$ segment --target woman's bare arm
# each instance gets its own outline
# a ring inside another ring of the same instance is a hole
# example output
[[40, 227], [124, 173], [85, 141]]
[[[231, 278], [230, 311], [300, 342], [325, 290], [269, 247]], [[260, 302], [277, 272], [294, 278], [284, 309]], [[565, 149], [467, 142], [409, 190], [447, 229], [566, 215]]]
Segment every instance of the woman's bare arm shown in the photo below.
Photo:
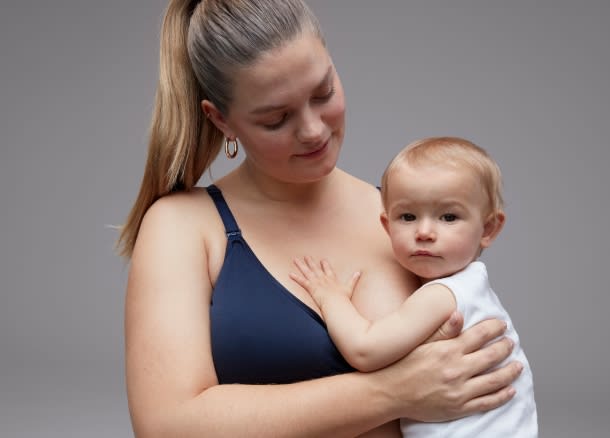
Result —
[[406, 358], [385, 369], [370, 374], [352, 373], [288, 385], [218, 385], [211, 356], [209, 325], [209, 307], [211, 288], [205, 239], [195, 224], [201, 209], [195, 210], [186, 198], [178, 196], [165, 199], [151, 207], [142, 225], [132, 260], [126, 298], [125, 318], [126, 346], [126, 373], [129, 404], [134, 430], [137, 437], [196, 436], [270, 436], [279, 437], [354, 436], [401, 416], [425, 420], [446, 420], [500, 405], [511, 397], [508, 386], [518, 374], [515, 366], [504, 367], [486, 376], [471, 378], [482, 371], [501, 362], [508, 355], [509, 345], [505, 339], [479, 350], [477, 349], [503, 333], [502, 322], [489, 321], [472, 328], [453, 340], [435, 342], [418, 347]]
[[[391, 400], [382, 397], [370, 378], [357, 373], [289, 385], [218, 385], [211, 354], [209, 323], [209, 307], [211, 291], [205, 236], [200, 235], [195, 220], [196, 215], [185, 196], [175, 196], [156, 203], [147, 214], [141, 228], [132, 260], [126, 297], [125, 317], [126, 347], [126, 368], [129, 403], [133, 426], [137, 436], [147, 437], [188, 436], [354, 436], [390, 420]], [[366, 407], [354, 400], [368, 400], [370, 406]]]

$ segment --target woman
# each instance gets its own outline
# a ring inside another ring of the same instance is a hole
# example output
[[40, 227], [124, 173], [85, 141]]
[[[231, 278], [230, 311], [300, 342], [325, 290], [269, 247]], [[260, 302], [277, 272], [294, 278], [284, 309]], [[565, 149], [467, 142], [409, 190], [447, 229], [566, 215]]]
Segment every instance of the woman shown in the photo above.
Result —
[[[510, 384], [521, 370], [516, 363], [484, 375], [479, 374], [504, 360], [512, 347], [506, 338], [481, 348], [504, 332], [503, 321], [487, 321], [452, 339], [462, 327], [458, 314], [445, 323], [433, 338], [397, 363], [375, 373], [355, 373], [340, 357], [328, 337], [313, 300], [289, 278], [293, 257], [304, 254], [328, 258], [344, 278], [358, 267], [363, 273], [354, 295], [355, 305], [372, 320], [389, 312], [417, 287], [417, 281], [396, 263], [378, 218], [381, 205], [377, 189], [336, 168], [344, 127], [344, 95], [315, 17], [300, 0], [211, 0], [197, 1], [171, 0], [166, 13], [161, 38], [161, 70], [146, 169], [141, 190], [120, 237], [123, 254], [132, 258], [126, 300], [126, 375], [132, 423], [137, 436], [310, 436], [400, 436], [396, 419], [402, 416], [425, 421], [445, 420], [500, 406], [514, 395]], [[207, 190], [193, 187], [223, 146], [228, 159], [245, 152], [243, 163]]]

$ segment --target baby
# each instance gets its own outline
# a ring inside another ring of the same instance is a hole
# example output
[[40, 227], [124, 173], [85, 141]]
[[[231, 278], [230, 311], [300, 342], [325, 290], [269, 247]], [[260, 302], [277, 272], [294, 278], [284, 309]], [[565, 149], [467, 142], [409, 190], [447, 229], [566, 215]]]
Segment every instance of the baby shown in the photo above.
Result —
[[390, 238], [394, 254], [398, 262], [421, 279], [423, 286], [413, 293], [396, 311], [372, 323], [361, 316], [350, 301], [359, 273], [347, 284], [339, 283], [328, 260], [318, 262], [310, 257], [294, 260], [299, 272], [292, 273], [291, 278], [308, 291], [320, 308], [330, 335], [341, 353], [352, 366], [361, 371], [371, 371], [388, 365], [404, 356], [428, 338], [457, 308], [463, 315], [465, 329], [484, 319], [497, 318], [506, 321], [508, 328], [506, 334], [515, 343], [512, 355], [507, 361], [517, 360], [524, 365], [523, 372], [514, 383], [517, 395], [503, 406], [491, 411], [444, 423], [421, 423], [401, 419], [402, 436], [414, 437], [491, 438], [512, 437], [527, 438], [539, 436], [531, 370], [509, 316], [490, 286], [485, 265], [478, 259], [483, 249], [489, 247], [502, 229], [505, 221], [501, 191], [501, 174], [497, 165], [483, 149], [464, 139], [449, 137], [439, 137], [419, 140], [409, 145], [392, 160], [383, 175], [381, 191], [384, 210], [379, 217]]

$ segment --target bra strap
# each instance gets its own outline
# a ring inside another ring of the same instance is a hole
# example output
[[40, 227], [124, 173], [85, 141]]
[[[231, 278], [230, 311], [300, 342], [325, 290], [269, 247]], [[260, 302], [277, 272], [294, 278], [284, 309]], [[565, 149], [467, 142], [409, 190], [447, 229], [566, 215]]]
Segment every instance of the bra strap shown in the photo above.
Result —
[[227, 237], [240, 236], [241, 232], [232, 213], [229, 208], [219, 188], [213, 184], [206, 187], [208, 193], [214, 202], [217, 209], [224, 224]]

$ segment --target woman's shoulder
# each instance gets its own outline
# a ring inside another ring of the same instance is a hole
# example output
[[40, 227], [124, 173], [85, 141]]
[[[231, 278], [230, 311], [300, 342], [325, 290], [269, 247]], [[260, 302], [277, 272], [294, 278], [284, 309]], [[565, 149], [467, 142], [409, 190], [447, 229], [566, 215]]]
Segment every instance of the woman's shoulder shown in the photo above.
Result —
[[215, 230], [218, 226], [222, 232], [222, 224], [215, 207], [205, 188], [196, 187], [188, 191], [172, 193], [164, 196], [155, 201], [148, 209], [142, 221], [140, 232], [149, 235], [161, 236], [171, 234], [173, 238], [186, 235], [191, 239], [198, 235], [205, 237], [207, 230]]
[[194, 187], [187, 191], [181, 191], [175, 192], [162, 196], [154, 202], [148, 210], [145, 216], [159, 216], [169, 218], [173, 217], [176, 220], [187, 220], [192, 217], [189, 215], [193, 213], [203, 214], [214, 211], [214, 205], [205, 187]]
[[350, 196], [359, 199], [362, 204], [362, 202], [381, 207], [381, 198], [379, 189], [373, 184], [347, 172], [341, 170], [341, 176], [342, 182], [341, 184], [343, 196]]

